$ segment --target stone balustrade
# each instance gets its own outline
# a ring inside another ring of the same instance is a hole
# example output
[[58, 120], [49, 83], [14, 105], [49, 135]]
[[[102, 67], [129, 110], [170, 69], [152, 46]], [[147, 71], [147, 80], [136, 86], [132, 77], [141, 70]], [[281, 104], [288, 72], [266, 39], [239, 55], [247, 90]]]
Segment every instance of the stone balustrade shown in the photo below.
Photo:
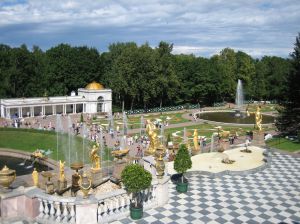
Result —
[[[42, 224], [69, 223], [67, 224], [86, 223], [92, 224], [105, 223], [117, 220], [123, 217], [129, 216], [129, 209], [132, 197], [132, 195], [127, 193], [125, 189], [120, 189], [102, 194], [96, 195], [90, 195], [86, 200], [80, 196], [74, 197], [64, 197], [46, 194], [43, 190], [35, 187], [28, 188], [22, 188], [16, 189], [11, 192], [0, 196], [0, 206], [1, 212], [0, 220], [5, 220], [21, 216], [27, 218], [30, 223], [35, 221]], [[150, 188], [141, 192], [144, 210], [147, 210], [158, 206], [162, 206], [168, 202], [168, 189], [169, 177], [165, 176], [164, 178], [160, 179], [153, 178], [153, 180]]]

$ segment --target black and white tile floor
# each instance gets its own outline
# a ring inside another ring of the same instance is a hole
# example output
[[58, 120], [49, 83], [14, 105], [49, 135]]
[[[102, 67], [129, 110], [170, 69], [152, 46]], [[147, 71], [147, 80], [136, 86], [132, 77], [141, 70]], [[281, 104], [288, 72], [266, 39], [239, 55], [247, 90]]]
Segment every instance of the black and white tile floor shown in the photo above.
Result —
[[149, 210], [144, 213], [143, 219], [136, 221], [126, 218], [113, 222], [114, 224], [123, 223], [189, 223], [254, 223], [300, 223], [300, 158], [296, 158], [289, 155], [282, 154], [275, 152], [272, 156], [272, 161], [271, 166], [259, 172], [243, 176], [235, 175], [226, 175], [220, 178], [213, 178], [195, 173], [186, 174], [189, 180], [189, 191], [185, 194], [180, 194], [176, 192], [175, 187], [171, 182], [169, 186], [170, 198], [168, 203], [163, 207]]

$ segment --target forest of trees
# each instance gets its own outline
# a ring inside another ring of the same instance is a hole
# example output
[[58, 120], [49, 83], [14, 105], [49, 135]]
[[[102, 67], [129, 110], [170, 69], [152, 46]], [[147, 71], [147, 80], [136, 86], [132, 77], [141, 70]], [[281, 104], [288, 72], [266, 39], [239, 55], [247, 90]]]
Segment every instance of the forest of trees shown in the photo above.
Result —
[[110, 45], [108, 52], [100, 53], [97, 49], [84, 46], [75, 47], [67, 44], [61, 44], [44, 51], [36, 46], [29, 50], [24, 44], [19, 47], [11, 47], [5, 44], [0, 45], [0, 98], [9, 98], [42, 96], [69, 95], [71, 91], [84, 86], [94, 80], [113, 90], [113, 105], [120, 107], [124, 100], [126, 109], [147, 108], [161, 106], [175, 105], [188, 103], [206, 105], [223, 101], [234, 102], [237, 79], [243, 80], [246, 100], [284, 100], [288, 82], [287, 78], [292, 68], [292, 60], [274, 56], [265, 56], [260, 59], [255, 59], [241, 51], [236, 52], [232, 49], [228, 48], [223, 49], [219, 54], [208, 58], [191, 55], [172, 55], [173, 45], [165, 42], [160, 42], [158, 46], [153, 49], [146, 43], [140, 46], [135, 43], [129, 43], [115, 43]]

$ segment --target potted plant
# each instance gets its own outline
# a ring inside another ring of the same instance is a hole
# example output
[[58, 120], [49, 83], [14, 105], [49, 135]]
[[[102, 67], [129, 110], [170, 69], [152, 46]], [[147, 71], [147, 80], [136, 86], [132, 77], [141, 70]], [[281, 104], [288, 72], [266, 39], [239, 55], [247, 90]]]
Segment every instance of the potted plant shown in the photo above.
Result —
[[151, 173], [144, 169], [141, 165], [135, 164], [131, 164], [127, 166], [126, 166], [122, 172], [121, 175], [121, 180], [125, 187], [127, 191], [133, 194], [132, 201], [130, 205], [130, 217], [135, 220], [138, 219], [142, 218], [143, 214], [143, 200], [142, 196], [143, 196], [141, 191], [150, 187], [151, 185], [152, 177]]
[[187, 192], [188, 184], [188, 183], [187, 179], [185, 179], [183, 174], [189, 169], [192, 167], [192, 162], [189, 153], [185, 144], [181, 144], [175, 158], [174, 163], [174, 168], [181, 176], [178, 181], [176, 187], [177, 191], [181, 193]]

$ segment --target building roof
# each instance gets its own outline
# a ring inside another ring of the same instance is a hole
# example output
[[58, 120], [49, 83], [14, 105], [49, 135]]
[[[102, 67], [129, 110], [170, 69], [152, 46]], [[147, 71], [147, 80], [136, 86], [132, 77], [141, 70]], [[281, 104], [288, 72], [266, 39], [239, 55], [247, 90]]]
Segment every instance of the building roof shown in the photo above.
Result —
[[103, 90], [104, 88], [105, 87], [101, 84], [97, 82], [93, 81], [93, 82], [88, 84], [85, 88], [87, 90]]

